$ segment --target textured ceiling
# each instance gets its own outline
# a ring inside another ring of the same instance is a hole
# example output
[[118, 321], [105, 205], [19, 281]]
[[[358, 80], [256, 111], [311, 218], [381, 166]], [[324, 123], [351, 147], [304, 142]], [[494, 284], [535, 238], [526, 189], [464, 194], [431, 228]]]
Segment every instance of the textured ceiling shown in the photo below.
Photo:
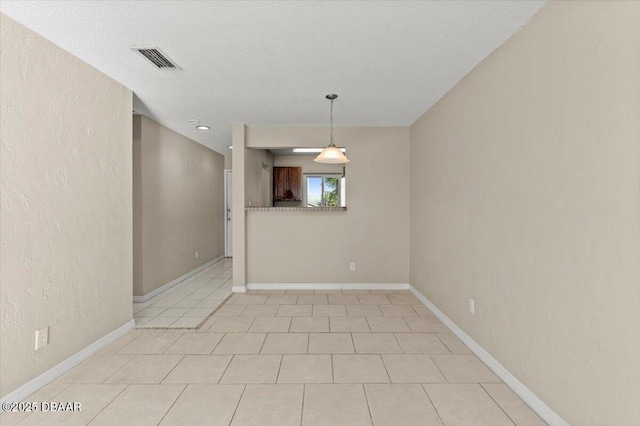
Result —
[[[537, 13], [545, 1], [389, 1], [344, 2], [324, 1], [275, 2], [153, 1], [1, 1], [0, 10], [136, 92], [133, 108], [160, 123], [222, 153], [230, 153], [231, 122], [243, 122], [249, 125], [327, 125], [329, 102], [323, 97], [328, 93], [339, 93], [334, 110], [335, 126], [409, 126], [473, 68]], [[183, 71], [159, 71], [131, 50], [130, 46], [157, 46], [181, 67]], [[198, 131], [188, 119], [196, 119], [212, 128], [209, 132]]]

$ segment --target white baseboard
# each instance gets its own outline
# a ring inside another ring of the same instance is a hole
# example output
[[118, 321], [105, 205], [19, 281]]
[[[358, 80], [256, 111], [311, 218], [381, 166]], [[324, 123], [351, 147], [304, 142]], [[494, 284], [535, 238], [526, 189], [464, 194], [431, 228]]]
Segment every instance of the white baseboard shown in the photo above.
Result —
[[192, 270], [173, 280], [150, 292], [142, 296], [133, 296], [133, 303], [143, 303], [174, 286], [183, 281], [207, 268], [211, 266], [226, 257], [222, 255], [204, 264], [199, 267]]
[[406, 283], [251, 283], [246, 286], [250, 290], [408, 290], [410, 285]]
[[247, 287], [245, 286], [232, 286], [232, 293], [246, 293]]
[[503, 366], [490, 354], [468, 335], [414, 287], [410, 285], [409, 290], [432, 312], [483, 362], [515, 393], [541, 418], [548, 424], [554, 426], [568, 426], [568, 423], [563, 419]]
[[110, 344], [134, 328], [135, 324], [133, 319], [122, 326], [99, 339], [83, 349], [45, 372], [4, 397], [0, 401], [3, 405], [6, 402], [20, 402], [65, 373], [91, 356]]

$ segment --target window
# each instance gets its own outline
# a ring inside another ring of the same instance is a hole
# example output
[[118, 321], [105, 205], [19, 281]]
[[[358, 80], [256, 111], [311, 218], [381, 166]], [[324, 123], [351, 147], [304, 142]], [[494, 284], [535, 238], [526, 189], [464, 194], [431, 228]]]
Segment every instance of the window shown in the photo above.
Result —
[[343, 176], [338, 174], [325, 174], [319, 175], [315, 174], [313, 175], [305, 175], [304, 200], [304, 206], [309, 207], [335, 207], [344, 206], [344, 188], [345, 180]]

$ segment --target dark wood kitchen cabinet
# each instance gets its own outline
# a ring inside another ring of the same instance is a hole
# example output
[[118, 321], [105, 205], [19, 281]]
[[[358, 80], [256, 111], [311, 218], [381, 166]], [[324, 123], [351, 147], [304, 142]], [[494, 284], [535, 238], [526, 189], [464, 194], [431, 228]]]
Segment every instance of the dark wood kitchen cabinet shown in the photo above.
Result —
[[302, 201], [302, 196], [301, 186], [302, 180], [302, 171], [301, 167], [273, 167], [273, 201]]

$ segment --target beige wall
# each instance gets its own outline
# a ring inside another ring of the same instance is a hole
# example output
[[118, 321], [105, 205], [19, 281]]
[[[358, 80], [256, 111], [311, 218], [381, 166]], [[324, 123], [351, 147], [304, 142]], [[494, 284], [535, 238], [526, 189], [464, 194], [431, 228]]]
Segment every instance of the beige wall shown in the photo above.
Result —
[[[246, 218], [247, 283], [408, 283], [409, 235], [409, 128], [339, 128], [335, 130], [336, 144], [346, 147], [351, 163], [346, 166], [347, 194], [347, 212], [336, 212], [249, 211]], [[247, 147], [316, 147], [326, 145], [329, 134], [328, 128], [306, 127], [247, 127]], [[357, 262], [356, 271], [349, 271], [349, 262]]]
[[[411, 283], [570, 424], [640, 424], [640, 146], [640, 2], [553, 2], [472, 72], [411, 127]], [[476, 316], [468, 314], [468, 298], [475, 298]]]
[[143, 282], [143, 269], [142, 258], [143, 254], [142, 219], [142, 169], [141, 165], [142, 159], [142, 116], [138, 115], [134, 115], [132, 124], [133, 128], [133, 148], [132, 152], [133, 166], [133, 295], [139, 296], [144, 295]]
[[224, 156], [224, 168], [228, 170], [231, 170], [232, 168], [232, 154], [230, 154]]
[[[132, 129], [131, 125], [132, 95], [130, 91], [83, 62], [5, 16], [0, 14], [1, 193], [0, 276], [0, 393], [3, 397], [132, 319], [132, 203]], [[50, 326], [50, 344], [34, 352], [34, 331]]]
[[233, 263], [233, 291], [239, 291], [246, 286], [246, 225], [244, 208], [245, 206], [245, 166], [246, 126], [242, 123], [232, 123], [232, 145], [235, 153], [232, 157], [232, 165], [233, 169], [232, 180], [232, 219], [231, 223], [232, 227]]
[[[262, 149], [245, 149], [245, 204], [248, 206], [272, 206], [272, 172], [274, 156], [270, 151]], [[266, 174], [262, 171], [266, 169]]]
[[[342, 174], [343, 169], [343, 165], [339, 164], [326, 164], [318, 163], [313, 161], [317, 154], [310, 155], [278, 155], [274, 156], [274, 166], [279, 167], [301, 167], [303, 174], [310, 173], [316, 173], [320, 174], [324, 173], [331, 174]], [[285, 207], [289, 206], [298, 207], [303, 207], [303, 202], [289, 201], [282, 201], [278, 202], [275, 202], [275, 206], [281, 206]], [[345, 186], [348, 188], [348, 181]]]
[[[224, 160], [223, 156], [198, 143], [163, 126], [144, 116], [135, 116], [135, 120], [140, 120], [140, 138], [134, 138], [134, 155], [139, 145], [140, 156], [134, 156], [134, 175], [140, 173], [140, 181], [134, 180], [134, 217], [139, 216], [141, 234], [139, 239], [134, 239], [134, 269], [141, 272], [135, 275], [134, 294], [141, 296], [224, 254]], [[198, 250], [198, 259], [194, 256]]]

